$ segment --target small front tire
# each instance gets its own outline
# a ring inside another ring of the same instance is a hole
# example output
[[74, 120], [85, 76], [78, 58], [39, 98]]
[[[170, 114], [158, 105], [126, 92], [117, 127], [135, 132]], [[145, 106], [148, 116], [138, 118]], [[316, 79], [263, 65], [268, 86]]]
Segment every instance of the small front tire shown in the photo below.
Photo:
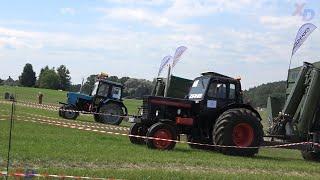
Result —
[[140, 123], [134, 123], [130, 128], [129, 135], [133, 135], [131, 136], [129, 136], [130, 142], [134, 144], [138, 144], [140, 145], [145, 144], [145, 138], [139, 137], [133, 137], [136, 136], [146, 136], [146, 135], [148, 128]]
[[74, 120], [79, 116], [79, 112], [76, 112], [76, 108], [70, 105], [66, 105], [62, 106], [59, 110], [59, 116], [60, 116], [66, 119], [70, 119]]
[[306, 150], [302, 150], [301, 152], [302, 156], [305, 160], [310, 161], [320, 162], [320, 152], [314, 152]]
[[[153, 125], [148, 129], [146, 143], [148, 148], [163, 150], [172, 150], [175, 146], [176, 142], [174, 141], [177, 140], [177, 134], [175, 130], [171, 125], [159, 122]], [[163, 140], [160, 140], [161, 139], [166, 139], [170, 141]], [[154, 138], [159, 138], [159, 141], [158, 139], [151, 139]]]

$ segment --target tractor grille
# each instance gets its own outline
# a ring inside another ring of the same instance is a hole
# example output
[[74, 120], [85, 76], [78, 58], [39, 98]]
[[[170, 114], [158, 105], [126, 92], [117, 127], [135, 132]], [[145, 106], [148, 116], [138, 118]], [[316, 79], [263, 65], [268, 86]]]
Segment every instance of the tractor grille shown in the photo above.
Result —
[[144, 98], [143, 100], [142, 109], [142, 118], [144, 119], [148, 119], [148, 98]]

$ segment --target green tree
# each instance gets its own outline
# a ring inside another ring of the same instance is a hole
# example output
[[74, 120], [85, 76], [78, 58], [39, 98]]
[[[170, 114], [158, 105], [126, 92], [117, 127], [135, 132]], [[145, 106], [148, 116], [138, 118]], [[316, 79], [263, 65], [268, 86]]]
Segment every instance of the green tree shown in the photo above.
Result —
[[96, 81], [97, 75], [90, 75], [87, 79], [82, 88], [82, 93], [90, 94], [93, 88], [94, 84]]
[[39, 77], [39, 86], [40, 88], [55, 89], [59, 89], [60, 83], [60, 79], [54, 68], [50, 69], [47, 66], [41, 70]]
[[280, 82], [275, 82], [264, 84], [258, 86], [245, 91], [244, 92], [244, 98], [245, 102], [250, 103], [252, 106], [257, 107], [266, 107], [267, 105], [267, 99], [269, 96], [276, 97], [280, 99], [281, 106], [283, 106], [285, 102], [286, 82], [287, 81], [278, 81]]
[[38, 79], [36, 83], [36, 87], [40, 87], [40, 82], [43, 76], [44, 72], [48, 71], [49, 70], [50, 70], [48, 66], [43, 67], [45, 68], [41, 68]]
[[116, 76], [111, 76], [106, 79], [113, 82], [119, 82], [119, 78]]
[[133, 98], [141, 98], [145, 95], [150, 95], [152, 91], [153, 86], [152, 82], [144, 79], [140, 79], [130, 78], [125, 83], [124, 96], [127, 96]]
[[69, 90], [69, 89], [71, 85], [71, 79], [69, 70], [67, 69], [65, 65], [62, 65], [57, 68], [57, 73], [59, 77], [60, 82], [59, 85], [59, 89], [64, 90]]
[[81, 87], [81, 84], [72, 84], [69, 89], [69, 91], [74, 92], [79, 92]]
[[20, 77], [19, 75], [19, 83], [23, 86], [27, 87], [31, 87], [35, 86], [36, 82], [36, 74], [33, 70], [33, 68], [31, 64], [27, 63], [24, 67], [23, 71], [21, 75]]
[[126, 81], [130, 79], [129, 77], [121, 77], [119, 80], [120, 83], [125, 84]]

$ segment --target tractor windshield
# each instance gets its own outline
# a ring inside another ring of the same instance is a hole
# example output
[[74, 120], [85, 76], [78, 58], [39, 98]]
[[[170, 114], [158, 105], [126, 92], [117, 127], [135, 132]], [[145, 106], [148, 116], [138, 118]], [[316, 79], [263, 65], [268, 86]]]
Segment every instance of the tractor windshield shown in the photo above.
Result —
[[97, 94], [97, 90], [99, 85], [99, 82], [96, 82], [94, 85], [93, 89], [91, 93], [92, 97], [93, 96]]
[[206, 90], [209, 83], [210, 78], [208, 77], [203, 77], [195, 79], [189, 93], [189, 99], [201, 99], [205, 93]]
[[113, 86], [112, 88], [112, 92], [111, 95], [112, 93], [112, 98], [119, 99], [121, 99], [121, 88], [116, 86]]

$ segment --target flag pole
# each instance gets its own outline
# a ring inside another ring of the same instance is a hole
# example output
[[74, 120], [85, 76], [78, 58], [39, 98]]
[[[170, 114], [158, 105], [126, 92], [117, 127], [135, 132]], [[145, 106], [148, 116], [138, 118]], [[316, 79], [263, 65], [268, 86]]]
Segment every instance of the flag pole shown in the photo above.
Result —
[[168, 68], [168, 70], [166, 82], [165, 88], [164, 97], [167, 97], [168, 91], [170, 84], [171, 70], [171, 66], [169, 63]]
[[291, 67], [292, 59], [293, 55], [291, 55], [289, 63], [288, 71], [287, 76], [287, 89], [289, 86], [289, 76]]

